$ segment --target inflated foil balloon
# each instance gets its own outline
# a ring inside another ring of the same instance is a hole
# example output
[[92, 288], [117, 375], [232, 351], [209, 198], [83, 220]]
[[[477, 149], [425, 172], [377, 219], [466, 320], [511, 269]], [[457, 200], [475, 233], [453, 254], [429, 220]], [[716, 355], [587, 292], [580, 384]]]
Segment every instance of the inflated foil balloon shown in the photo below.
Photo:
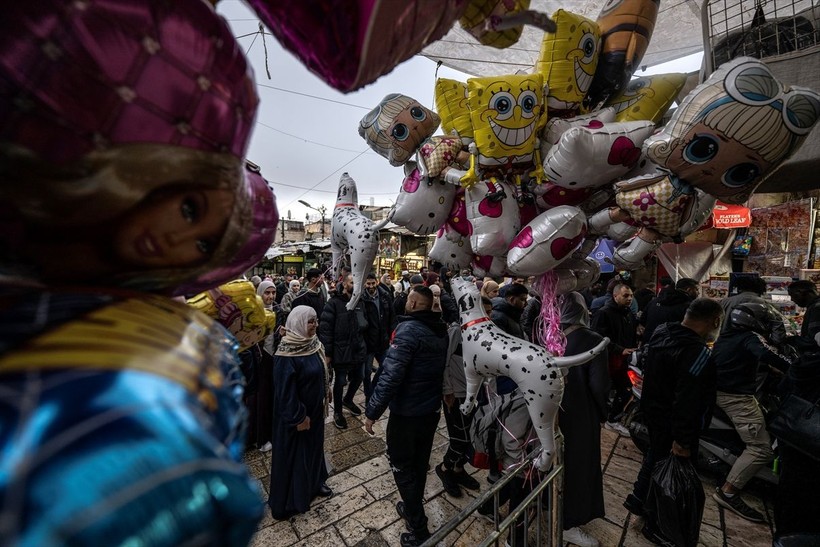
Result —
[[259, 489], [243, 461], [245, 408], [241, 403], [244, 384], [234, 339], [215, 321], [188, 306], [163, 297], [118, 290], [114, 294], [87, 288], [75, 292], [6, 287], [8, 300], [0, 313], [0, 321], [16, 328], [0, 330], [0, 383], [12, 396], [0, 398], [0, 470], [0, 512], [3, 516], [2, 544], [23, 546], [184, 545], [196, 537], [202, 545], [247, 546], [263, 514]]
[[471, 0], [464, 13], [459, 20], [461, 26], [484, 45], [500, 48], [505, 48], [515, 44], [520, 37], [523, 30], [523, 25], [533, 25], [545, 31], [555, 31], [555, 24], [544, 14], [529, 10], [530, 0]]
[[554, 423], [563, 392], [563, 373], [561, 369], [582, 364], [604, 351], [610, 340], [606, 338], [589, 352], [569, 357], [554, 357], [543, 348], [506, 333], [496, 326], [484, 312], [478, 288], [472, 283], [456, 276], [451, 282], [459, 310], [462, 327], [462, 344], [467, 388], [465, 402], [460, 408], [464, 414], [469, 414], [475, 408], [477, 395], [484, 378], [504, 375], [512, 379], [524, 395], [530, 417], [536, 434], [541, 444], [541, 452], [534, 464], [540, 471], [545, 471], [550, 467], [555, 453], [554, 436]]
[[466, 83], [455, 80], [443, 78], [437, 78], [435, 85], [435, 103], [437, 112], [441, 119], [441, 125], [445, 134], [456, 134], [462, 138], [473, 138], [473, 130], [468, 103]]
[[506, 254], [508, 245], [518, 232], [520, 228], [520, 222], [517, 203], [510, 185], [494, 178], [490, 180], [480, 182], [465, 190], [465, 200], [468, 220], [472, 226], [470, 237], [471, 246], [475, 254], [479, 255], [500, 256]]
[[462, 235], [447, 224], [445, 224], [439, 231], [436, 236], [434, 243], [428, 255], [431, 260], [438, 262], [445, 266], [449, 269], [454, 271], [458, 271], [469, 266], [474, 256], [470, 243], [469, 237]]
[[587, 199], [595, 190], [592, 188], [587, 188], [571, 189], [563, 188], [552, 183], [549, 182], [536, 186], [533, 190], [536, 196], [536, 204], [542, 212], [563, 205], [578, 205]]
[[234, 278], [262, 258], [272, 241], [277, 214], [273, 195], [267, 185], [243, 175], [243, 160], [258, 103], [252, 73], [227, 24], [207, 4], [197, 0], [155, 3], [126, 0], [115, 5], [44, 0], [33, 6], [11, 6], [0, 21], [0, 123], [0, 144], [3, 154], [0, 200], [9, 206], [8, 215], [1, 215], [14, 226], [0, 231], [0, 247], [11, 253], [15, 266], [45, 282], [104, 285], [175, 294], [198, 292]]
[[610, 98], [606, 104], [614, 108], [617, 112], [616, 119], [620, 122], [647, 120], [657, 124], [662, 120], [664, 115], [677, 98], [687, 79], [687, 75], [680, 73], [670, 73], [634, 78], [628, 83], [621, 93]]
[[551, 183], [566, 188], [596, 188], [607, 184], [624, 175], [635, 166], [640, 158], [642, 142], [654, 132], [654, 123], [646, 121], [623, 122], [615, 122], [603, 124], [593, 123], [586, 126], [578, 126], [568, 129], [544, 157], [544, 172]]
[[436, 232], [447, 219], [450, 214], [456, 194], [456, 187], [439, 178], [422, 177], [418, 169], [414, 167], [415, 162], [408, 162], [405, 167], [410, 168], [410, 172], [405, 178], [395, 204], [390, 214], [390, 220], [396, 224], [402, 226], [419, 235], [428, 235]]
[[602, 49], [598, 66], [585, 102], [587, 109], [591, 110], [623, 90], [638, 67], [647, 48], [653, 32], [659, 9], [660, 0], [607, 0], [597, 19], [602, 35]]
[[551, 16], [557, 25], [556, 33], [545, 33], [538, 58], [535, 65], [535, 72], [542, 74], [549, 90], [547, 104], [551, 116], [571, 115], [577, 111], [586, 95], [597, 67], [600, 50], [600, 31], [596, 23], [582, 16], [560, 9]]
[[515, 275], [528, 276], [537, 276], [555, 268], [571, 255], [582, 243], [587, 230], [586, 216], [580, 209], [570, 206], [559, 206], [544, 212], [522, 229], [510, 244], [507, 256], [507, 269]]
[[445, 226], [450, 229], [444, 231], [444, 236], [450, 240], [457, 243], [463, 238], [469, 238], [473, 232], [473, 227], [467, 216], [466, 194], [464, 188], [457, 188], [452, 207], [447, 219]]
[[346, 306], [348, 310], [354, 309], [363, 292], [365, 277], [372, 269], [379, 247], [379, 230], [387, 224], [388, 219], [376, 224], [359, 210], [356, 182], [345, 171], [340, 178], [331, 226], [331, 247], [333, 262], [333, 276], [337, 279], [343, 255], [349, 255], [351, 272], [354, 283], [353, 292]]
[[525, 74], [468, 79], [468, 99], [478, 156], [477, 162], [484, 174], [475, 178], [487, 178], [495, 174], [519, 173], [526, 174], [535, 169], [540, 171], [540, 165], [536, 165], [538, 133], [546, 121], [546, 109], [543, 76], [539, 74]]
[[331, 86], [343, 92], [350, 92], [372, 82], [447, 33], [468, 4], [468, 0], [419, 0], [396, 2], [374, 2], [370, 0], [355, 0], [343, 3], [325, 0], [278, 1], [274, 0], [248, 0], [248, 3], [285, 48], [291, 52], [310, 70]]
[[483, 256], [475, 255], [470, 265], [472, 269], [473, 274], [479, 278], [488, 277], [501, 277], [509, 273], [506, 267], [506, 256]]
[[798, 150], [820, 117], [820, 94], [816, 91], [801, 87], [790, 87], [778, 81], [764, 63], [745, 56], [724, 64], [684, 99], [662, 131], [646, 140], [645, 147], [649, 158], [672, 173], [683, 182], [695, 186], [727, 203], [738, 204], [745, 202], [759, 184], [783, 162]]
[[543, 154], [559, 141], [564, 132], [573, 127], [585, 126], [594, 127], [615, 121], [616, 113], [614, 108], [606, 107], [591, 113], [581, 114], [567, 118], [550, 118], [547, 122], [542, 132], [541, 146]]
[[439, 116], [413, 99], [404, 95], [394, 93], [388, 95], [359, 122], [359, 134], [373, 150], [387, 159], [394, 166], [405, 165], [415, 154], [418, 168], [423, 177], [441, 178], [454, 168], [458, 170], [452, 182], [458, 184], [463, 172], [458, 169], [465, 168], [469, 157], [463, 142], [458, 136], [433, 136], [440, 123]]
[[235, 280], [187, 299], [189, 305], [216, 320], [230, 332], [240, 344], [240, 351], [247, 350], [270, 334], [275, 326], [276, 318], [274, 313], [266, 309], [262, 300], [258, 295], [252, 282], [243, 280]]
[[557, 294], [565, 294], [572, 291], [580, 291], [590, 286], [598, 280], [600, 276], [600, 264], [595, 260], [589, 257], [579, 258], [575, 258], [575, 252], [573, 256], [563, 261], [553, 272], [557, 275], [558, 279], [556, 290]]

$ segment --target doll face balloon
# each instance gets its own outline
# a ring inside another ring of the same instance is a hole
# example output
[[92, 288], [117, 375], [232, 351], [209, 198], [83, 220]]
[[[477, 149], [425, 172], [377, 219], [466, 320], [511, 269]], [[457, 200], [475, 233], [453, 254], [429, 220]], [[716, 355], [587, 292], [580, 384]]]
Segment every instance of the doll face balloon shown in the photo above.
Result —
[[414, 154], [424, 141], [435, 132], [441, 121], [438, 115], [411, 98], [400, 94], [389, 94], [369, 113], [360, 122], [359, 133], [373, 150], [387, 159], [394, 166], [403, 165]]
[[648, 139], [645, 145], [649, 158], [670, 171], [680, 179], [727, 203], [737, 204], [745, 202], [757, 186], [778, 166], [797, 150], [811, 131], [820, 116], [820, 94], [807, 88], [783, 86], [760, 60], [748, 58], [739, 58], [723, 65], [702, 84], [686, 97], [662, 132]]
[[213, 189], [180, 188], [167, 192], [162, 192], [161, 198], [155, 199], [130, 211], [113, 235], [114, 248], [122, 261], [137, 267], [186, 267], [206, 262], [213, 253], [219, 243], [231, 214], [234, 198], [230, 191]]

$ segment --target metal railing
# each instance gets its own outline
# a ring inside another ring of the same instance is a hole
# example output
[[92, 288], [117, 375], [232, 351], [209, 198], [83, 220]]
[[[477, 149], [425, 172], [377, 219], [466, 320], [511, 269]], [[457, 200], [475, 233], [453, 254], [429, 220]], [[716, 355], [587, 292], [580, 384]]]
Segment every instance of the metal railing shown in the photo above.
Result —
[[[540, 451], [540, 447], [533, 451], [520, 463], [511, 468], [485, 492], [464, 508], [455, 516], [439, 528], [428, 540], [423, 543], [422, 547], [432, 547], [442, 541], [462, 523], [473, 516], [482, 505], [492, 499], [494, 510], [493, 515], [494, 529], [478, 546], [484, 547], [504, 545], [503, 535], [515, 526], [516, 520], [523, 516], [525, 535], [524, 545], [529, 547], [529, 531], [531, 523], [532, 509], [535, 505], [535, 520], [536, 540], [534, 545], [539, 547], [543, 545], [561, 547], [562, 543], [563, 522], [561, 496], [563, 489], [563, 436], [559, 431], [556, 435], [556, 454], [553, 466], [549, 472], [529, 493], [517, 507], [512, 509], [504, 520], [499, 523], [499, 496], [502, 488], [529, 470]], [[549, 516], [546, 526], [546, 535], [543, 529], [544, 519], [543, 492], [549, 488], [546, 505], [546, 512]], [[541, 543], [546, 538], [548, 543]]]

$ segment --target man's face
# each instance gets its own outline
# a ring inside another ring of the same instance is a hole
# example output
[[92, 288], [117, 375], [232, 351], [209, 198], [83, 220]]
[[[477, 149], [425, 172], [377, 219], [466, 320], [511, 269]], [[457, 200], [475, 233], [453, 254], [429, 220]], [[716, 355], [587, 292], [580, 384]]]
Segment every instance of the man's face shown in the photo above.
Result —
[[507, 298], [508, 302], [515, 307], [522, 309], [526, 307], [527, 299], [527, 294], [522, 294], [520, 295], [512, 296]]
[[372, 297], [376, 294], [377, 290], [378, 282], [374, 279], [367, 279], [365, 282], [365, 287], [368, 292]]
[[428, 272], [428, 268], [424, 267], [420, 269], [420, 274], [424, 275], [425, 274]]
[[718, 337], [723, 318], [723, 314], [722, 314], [715, 318], [714, 323], [714, 327], [706, 336], [706, 342], [709, 343], [714, 342]]
[[699, 291], [698, 287], [694, 286], [690, 286], [686, 288], [685, 287], [684, 292], [690, 297], [688, 298], [694, 299], [698, 297], [699, 295]]
[[800, 307], [805, 307], [809, 303], [811, 299], [814, 295], [809, 291], [797, 290], [789, 290], [788, 293], [792, 301]]
[[324, 279], [322, 275], [320, 275], [308, 281], [309, 287], [312, 289], [314, 289], [320, 285]]
[[628, 307], [631, 305], [633, 298], [633, 293], [630, 288], [625, 286], [621, 286], [613, 292], [613, 298], [616, 304], [622, 307]]
[[354, 285], [353, 276], [349, 275], [345, 277], [343, 285], [343, 289], [346, 294], [352, 294]]
[[515, 284], [524, 285], [526, 282], [526, 278], [522, 277], [517, 277], [513, 279], [513, 284]]

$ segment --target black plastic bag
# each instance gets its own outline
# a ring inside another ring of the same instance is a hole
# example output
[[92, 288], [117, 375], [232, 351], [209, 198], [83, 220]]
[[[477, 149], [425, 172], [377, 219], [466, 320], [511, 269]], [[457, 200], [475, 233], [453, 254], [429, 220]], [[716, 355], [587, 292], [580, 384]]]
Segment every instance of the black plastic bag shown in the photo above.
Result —
[[697, 545], [705, 501], [705, 496], [702, 484], [690, 460], [671, 455], [656, 464], [653, 472], [646, 503], [646, 510], [655, 520], [658, 530], [670, 541], [678, 547], [693, 547]]

